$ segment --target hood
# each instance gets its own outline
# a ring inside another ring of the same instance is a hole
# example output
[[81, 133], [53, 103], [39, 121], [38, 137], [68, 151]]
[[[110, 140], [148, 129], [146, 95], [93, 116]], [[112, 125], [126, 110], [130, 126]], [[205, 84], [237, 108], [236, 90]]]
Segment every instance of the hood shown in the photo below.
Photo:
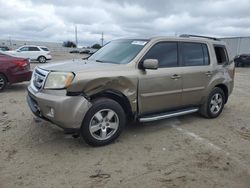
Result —
[[109, 63], [100, 63], [95, 61], [83, 60], [71, 60], [67, 61], [63, 61], [59, 63], [55, 63], [39, 66], [39, 68], [50, 71], [54, 71], [69, 72], [76, 72], [74, 73], [83, 72], [88, 72], [100, 70], [102, 71], [109, 70], [113, 70], [117, 68], [120, 69], [120, 65]]

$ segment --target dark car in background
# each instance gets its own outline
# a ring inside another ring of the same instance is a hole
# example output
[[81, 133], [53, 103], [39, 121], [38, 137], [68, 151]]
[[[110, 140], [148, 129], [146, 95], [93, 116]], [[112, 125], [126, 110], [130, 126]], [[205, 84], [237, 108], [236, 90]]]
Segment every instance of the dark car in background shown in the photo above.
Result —
[[249, 66], [250, 64], [250, 54], [240, 54], [242, 55], [237, 55], [234, 59], [234, 60], [236, 67], [242, 67]]
[[30, 69], [30, 63], [28, 59], [20, 58], [8, 55], [3, 52], [0, 52], [0, 92], [3, 91], [7, 84], [12, 84], [21, 82], [25, 81], [29, 81], [31, 78], [32, 72]]
[[9, 47], [5, 46], [0, 46], [0, 51], [7, 51], [11, 50]]

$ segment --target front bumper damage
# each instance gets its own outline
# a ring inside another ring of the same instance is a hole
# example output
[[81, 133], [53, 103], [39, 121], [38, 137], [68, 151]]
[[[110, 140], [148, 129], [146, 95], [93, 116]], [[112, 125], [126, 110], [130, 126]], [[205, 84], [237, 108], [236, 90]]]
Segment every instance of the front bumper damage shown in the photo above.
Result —
[[27, 102], [33, 114], [43, 119], [51, 122], [66, 130], [69, 129], [78, 129], [80, 128], [85, 115], [89, 109], [93, 105], [89, 101], [82, 96], [72, 96], [60, 95], [56, 94], [54, 95], [50, 93], [40, 92], [34, 92], [30, 85], [28, 88]]

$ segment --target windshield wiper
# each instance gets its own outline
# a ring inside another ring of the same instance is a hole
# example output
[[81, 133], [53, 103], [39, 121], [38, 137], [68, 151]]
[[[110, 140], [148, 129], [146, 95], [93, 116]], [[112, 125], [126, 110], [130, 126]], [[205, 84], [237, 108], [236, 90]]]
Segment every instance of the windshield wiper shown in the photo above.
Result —
[[99, 60], [95, 60], [96, 62], [105, 63], [118, 64], [118, 63], [110, 61], [105, 61]]

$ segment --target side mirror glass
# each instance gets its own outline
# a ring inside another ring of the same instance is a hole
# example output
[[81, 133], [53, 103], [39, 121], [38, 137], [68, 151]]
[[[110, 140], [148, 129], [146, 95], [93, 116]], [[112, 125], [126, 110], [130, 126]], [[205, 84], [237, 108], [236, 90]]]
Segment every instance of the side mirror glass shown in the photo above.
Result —
[[143, 61], [143, 66], [141, 66], [145, 69], [150, 69], [154, 70], [158, 69], [159, 65], [159, 63], [157, 59], [147, 59]]

